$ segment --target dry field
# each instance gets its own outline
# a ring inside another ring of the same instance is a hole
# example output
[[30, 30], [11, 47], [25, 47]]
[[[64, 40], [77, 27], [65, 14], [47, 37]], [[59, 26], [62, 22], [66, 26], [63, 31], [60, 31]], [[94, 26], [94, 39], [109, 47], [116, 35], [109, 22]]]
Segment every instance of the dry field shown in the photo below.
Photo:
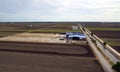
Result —
[[[93, 53], [91, 49], [87, 44], [86, 42], [83, 42], [83, 44], [81, 40], [79, 44], [74, 43], [70, 44], [66, 44], [66, 41], [64, 40], [59, 40], [61, 36], [61, 35], [57, 34], [59, 33], [68, 31], [72, 31], [71, 26], [76, 25], [78, 24], [67, 23], [69, 24], [63, 23], [57, 23], [59, 24], [51, 23], [18, 23], [14, 24], [5, 23], [1, 24], [0, 25], [0, 37], [1, 35], [0, 42], [0, 72], [104, 72], [102, 68], [97, 59]], [[78, 33], [81, 30], [77, 30]]]
[[73, 72], [103, 72], [103, 70], [95, 57], [93, 53], [88, 45], [82, 45], [66, 44], [62, 44], [44, 43], [37, 43], [19, 42], [7, 42], [1, 41], [0, 44], [0, 72], [22, 72], [34, 72], [32, 71], [39, 72]]
[[115, 24], [115, 25], [110, 27], [108, 23], [108, 28], [105, 24], [105, 27], [98, 27], [100, 28], [96, 27], [97, 28], [93, 27], [89, 28], [92, 32], [102, 39], [110, 45], [116, 50], [119, 52], [120, 52], [120, 26]]
[[15, 41], [28, 42], [37, 42], [50, 43], [66, 43], [66, 40], [60, 40], [61, 36], [60, 34], [54, 34], [50, 33], [52, 34], [48, 33], [21, 33], [17, 34], [5, 37], [0, 38], [0, 41]]
[[120, 31], [93, 31], [93, 33], [94, 33], [105, 41], [110, 45], [117, 51], [120, 52]]

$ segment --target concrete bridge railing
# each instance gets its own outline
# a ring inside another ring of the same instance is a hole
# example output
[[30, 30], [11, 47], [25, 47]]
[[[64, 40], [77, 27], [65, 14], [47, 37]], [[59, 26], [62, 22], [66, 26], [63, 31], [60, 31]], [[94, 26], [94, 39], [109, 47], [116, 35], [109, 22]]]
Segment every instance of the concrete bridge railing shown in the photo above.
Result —
[[90, 36], [92, 40], [94, 40], [97, 46], [103, 53], [104, 54], [105, 54], [107, 58], [108, 56], [108, 58], [111, 62], [116, 63], [120, 61], [120, 53], [119, 53], [115, 50], [109, 45], [107, 44], [102, 40], [90, 31], [86, 28], [82, 27], [83, 28], [85, 28], [83, 30], [87, 32]]
[[96, 46], [96, 44], [94, 44], [93, 40], [92, 42], [92, 38], [91, 33], [90, 35], [87, 31], [86, 32], [84, 28], [83, 30], [83, 28], [79, 26], [81, 30], [82, 30], [85, 35], [88, 42], [88, 44], [91, 48], [95, 55], [101, 65], [105, 72], [114, 72], [112, 68], [111, 67], [111, 66], [108, 61], [107, 61], [101, 53]]

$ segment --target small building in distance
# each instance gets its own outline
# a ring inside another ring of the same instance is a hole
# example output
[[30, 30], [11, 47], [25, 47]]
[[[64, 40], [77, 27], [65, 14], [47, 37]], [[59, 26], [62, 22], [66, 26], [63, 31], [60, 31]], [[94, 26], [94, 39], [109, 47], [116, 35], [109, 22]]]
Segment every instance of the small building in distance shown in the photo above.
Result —
[[83, 33], [77, 32], [66, 32], [66, 38], [72, 40], [84, 40], [85, 39], [85, 35]]
[[78, 30], [78, 26], [72, 26], [72, 30]]

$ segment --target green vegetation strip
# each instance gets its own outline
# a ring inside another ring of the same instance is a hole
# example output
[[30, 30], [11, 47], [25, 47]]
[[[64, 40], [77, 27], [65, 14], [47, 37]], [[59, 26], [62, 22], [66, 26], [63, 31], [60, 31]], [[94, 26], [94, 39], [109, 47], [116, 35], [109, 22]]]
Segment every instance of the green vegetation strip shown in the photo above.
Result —
[[28, 32], [33, 33], [55, 33], [68, 32], [81, 32], [81, 30], [32, 30]]
[[27, 30], [0, 30], [0, 32], [25, 32], [29, 30]]
[[103, 38], [103, 40], [107, 42], [109, 45], [114, 46], [120, 46], [120, 39], [111, 39]]
[[0, 30], [0, 37], [2, 37], [12, 35], [17, 33], [28, 32], [25, 30]]
[[120, 31], [120, 28], [87, 28], [90, 30], [97, 30], [102, 31], [100, 30], [104, 31], [102, 30], [107, 31]]
[[17, 33], [19, 32], [0, 32], [0, 37], [2, 37], [12, 35]]

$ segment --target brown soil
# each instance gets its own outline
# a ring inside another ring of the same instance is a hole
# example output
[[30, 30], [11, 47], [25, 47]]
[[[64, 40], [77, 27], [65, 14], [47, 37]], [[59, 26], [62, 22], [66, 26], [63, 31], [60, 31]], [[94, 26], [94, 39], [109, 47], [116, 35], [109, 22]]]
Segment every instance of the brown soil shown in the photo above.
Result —
[[112, 46], [114, 49], [120, 53], [120, 46]]
[[[98, 62], [95, 58], [89, 46], [74, 45], [68, 44], [58, 44], [36, 43], [18, 42], [5, 42], [1, 41], [0, 44], [0, 72], [103, 72], [103, 70]], [[86, 52], [87, 50], [87, 54]]]
[[103, 71], [97, 60], [96, 60], [92, 58], [88, 58], [76, 57], [60, 56], [51, 56], [47, 55], [35, 54], [30, 54], [18, 53], [4, 52], [0, 52], [0, 72], [103, 72]]
[[1, 51], [14, 52], [30, 53], [37, 53], [41, 54], [54, 55], [71, 56], [86, 57], [94, 57], [94, 54], [93, 53], [88, 45], [83, 45], [69, 44], [60, 44], [46, 43], [34, 43], [20, 42], [9, 42], [1, 41], [0, 44], [0, 49]]
[[92, 32], [101, 38], [120, 38], [120, 31], [102, 31], [92, 30]]
[[[63, 25], [56, 23], [57, 24], [47, 23], [31, 23], [33, 22], [22, 23], [18, 22], [20, 23], [9, 24], [11, 23], [0, 23], [0, 30], [2, 27], [2, 29], [6, 28], [4, 29], [11, 30], [29, 30], [42, 29], [52, 30], [51, 29], [53, 30], [54, 29], [57, 30], [55, 29], [59, 30], [66, 29], [64, 30], [69, 29], [67, 30], [71, 29], [71, 26], [76, 24], [61, 24]], [[32, 24], [32, 28], [31, 26]]]
[[[97, 36], [101, 38], [114, 39], [120, 39], [120, 31], [101, 31], [93, 30], [92, 32], [97, 35]], [[114, 49], [120, 53], [120, 46], [112, 46]]]

